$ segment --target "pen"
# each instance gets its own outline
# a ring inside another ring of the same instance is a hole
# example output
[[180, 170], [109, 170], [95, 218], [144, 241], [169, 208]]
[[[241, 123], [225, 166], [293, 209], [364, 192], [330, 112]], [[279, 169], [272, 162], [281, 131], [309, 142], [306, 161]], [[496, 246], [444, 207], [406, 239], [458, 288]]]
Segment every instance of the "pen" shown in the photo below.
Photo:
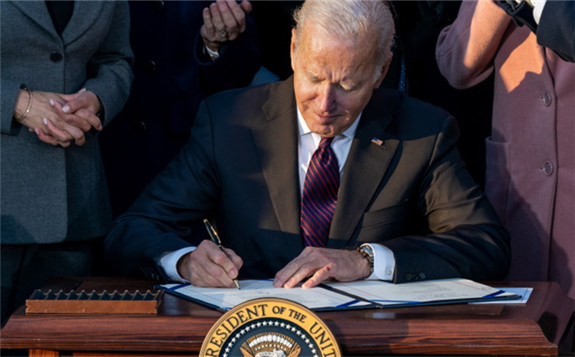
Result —
[[[215, 229], [208, 220], [209, 219], [204, 219], [203, 221], [205, 225], [209, 235], [212, 241], [217, 244], [221, 251], [225, 253], [227, 255], [223, 249], [223, 247], [221, 241], [217, 232]], [[234, 283], [239, 290], [241, 288], [237, 279], [233, 279]]]

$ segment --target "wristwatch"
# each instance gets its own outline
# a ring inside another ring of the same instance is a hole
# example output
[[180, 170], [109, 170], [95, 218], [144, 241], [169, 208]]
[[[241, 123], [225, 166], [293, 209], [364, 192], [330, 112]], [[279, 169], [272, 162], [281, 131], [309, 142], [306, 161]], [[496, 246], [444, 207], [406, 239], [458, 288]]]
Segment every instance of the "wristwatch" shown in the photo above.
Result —
[[365, 243], [363, 244], [357, 248], [358, 252], [365, 258], [367, 259], [370, 268], [370, 272], [368, 276], [368, 277], [372, 275], [374, 271], [374, 253], [373, 249], [369, 244]]

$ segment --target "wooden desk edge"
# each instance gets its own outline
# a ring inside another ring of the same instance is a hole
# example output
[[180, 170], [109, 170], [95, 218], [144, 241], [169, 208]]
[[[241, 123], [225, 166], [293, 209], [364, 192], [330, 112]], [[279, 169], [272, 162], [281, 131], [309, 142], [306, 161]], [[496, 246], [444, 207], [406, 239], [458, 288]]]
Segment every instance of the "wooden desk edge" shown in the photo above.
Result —
[[[344, 354], [436, 354], [535, 355], [557, 355], [558, 346], [547, 338], [539, 324], [540, 316], [519, 318], [510, 313], [511, 318], [471, 316], [461, 319], [413, 314], [413, 318], [408, 315], [411, 308], [385, 310], [384, 314], [401, 316], [378, 319], [365, 317], [375, 313], [372, 309], [343, 316], [336, 313], [319, 313], [335, 335]], [[104, 316], [60, 315], [55, 320], [53, 315], [26, 316], [22, 309], [12, 316], [2, 331], [2, 348], [74, 351], [119, 351], [148, 352], [157, 351], [160, 345], [162, 351], [172, 353], [198, 353], [205, 336], [220, 314], [209, 312], [209, 316]], [[542, 301], [541, 314], [545, 313], [548, 303], [557, 304], [564, 300], [557, 289], [547, 283], [539, 283], [534, 286], [545, 290], [533, 295], [533, 302]], [[518, 307], [503, 307], [513, 313]], [[197, 312], [207, 309], [197, 305]], [[110, 326], [114, 326], [114, 330], [110, 332]]]

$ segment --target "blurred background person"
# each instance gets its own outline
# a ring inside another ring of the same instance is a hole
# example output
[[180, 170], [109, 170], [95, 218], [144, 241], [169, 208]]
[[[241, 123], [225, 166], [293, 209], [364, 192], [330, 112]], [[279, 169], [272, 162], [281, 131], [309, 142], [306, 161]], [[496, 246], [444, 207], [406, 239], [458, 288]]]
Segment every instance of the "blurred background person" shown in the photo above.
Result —
[[222, 90], [250, 85], [261, 64], [256, 29], [249, 15], [251, 4], [245, 0], [239, 3], [234, 0], [202, 1], [153, 1], [129, 1], [131, 22], [130, 42], [135, 55], [133, 70], [135, 77], [130, 97], [125, 107], [116, 120], [102, 132], [100, 139], [114, 215], [123, 213], [159, 171], [165, 167], [188, 139], [195, 115], [201, 101], [209, 95]]
[[493, 76], [488, 78], [482, 82], [468, 88], [460, 89], [452, 87], [440, 72], [435, 57], [435, 48], [439, 34], [444, 27], [451, 24], [456, 18], [462, 1], [408, 1], [398, 0], [390, 2], [394, 15], [396, 26], [396, 34], [393, 59], [390, 69], [384, 81], [383, 86], [402, 90], [410, 96], [436, 105], [446, 110], [456, 118], [461, 132], [461, 137], [457, 144], [459, 150], [468, 170], [477, 183], [484, 186], [485, 166], [485, 138], [490, 135], [493, 90]]
[[259, 40], [259, 44], [262, 54], [262, 65], [280, 80], [284, 80], [291, 76], [293, 72], [291, 65], [289, 49], [291, 38], [291, 31], [295, 24], [293, 18], [293, 11], [303, 4], [303, 0], [268, 0], [266, 1], [255, 1], [252, 3], [253, 7], [252, 16], [258, 28]]

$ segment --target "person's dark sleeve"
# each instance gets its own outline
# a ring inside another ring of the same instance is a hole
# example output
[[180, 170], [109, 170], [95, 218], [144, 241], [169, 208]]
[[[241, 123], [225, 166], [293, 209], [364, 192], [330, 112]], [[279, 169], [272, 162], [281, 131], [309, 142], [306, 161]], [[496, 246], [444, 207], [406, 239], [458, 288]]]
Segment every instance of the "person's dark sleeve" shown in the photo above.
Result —
[[95, 93], [98, 97], [101, 103], [101, 107], [100, 116], [105, 126], [121, 111], [128, 99], [133, 79], [133, 74], [131, 66], [133, 61], [133, 53], [129, 42], [130, 26], [130, 21], [129, 8], [127, 2], [120, 1], [115, 3], [115, 7], [113, 23], [107, 35], [94, 55], [87, 67], [88, 79], [85, 84], [85, 88]]
[[211, 122], [203, 106], [201, 106], [189, 142], [164, 171], [160, 173], [135, 202], [130, 209], [116, 220], [104, 241], [105, 258], [111, 272], [127, 275], [133, 275], [142, 272], [153, 278], [161, 277], [157, 264], [159, 259], [164, 253], [199, 244], [200, 237], [194, 235], [193, 225], [209, 215], [218, 199], [219, 187], [212, 159], [212, 137]]
[[420, 188], [418, 203], [418, 211], [426, 218], [428, 229], [432, 233], [425, 236], [405, 236], [387, 241], [383, 244], [392, 250], [396, 259], [395, 283], [410, 281], [459, 277], [475, 280], [499, 280], [506, 276], [510, 262], [510, 250], [509, 235], [500, 223], [494, 210], [484, 194], [465, 169], [464, 163], [457, 152], [456, 147], [459, 131], [455, 121], [452, 117], [448, 117], [437, 136], [437, 140]]
[[537, 40], [540, 45], [551, 49], [557, 53], [563, 59], [570, 62], [575, 62], [575, 1], [558, 1], [548, 0], [545, 5], [537, 29]]
[[233, 41], [229, 42], [220, 49], [220, 57], [213, 62], [204, 51], [204, 45], [200, 33], [198, 33], [195, 43], [195, 54], [196, 60], [200, 66], [200, 80], [201, 86], [206, 96], [223, 90], [248, 86], [261, 65], [261, 56], [259, 47], [257, 30], [251, 16], [247, 15], [246, 18], [247, 23], [246, 30]]

